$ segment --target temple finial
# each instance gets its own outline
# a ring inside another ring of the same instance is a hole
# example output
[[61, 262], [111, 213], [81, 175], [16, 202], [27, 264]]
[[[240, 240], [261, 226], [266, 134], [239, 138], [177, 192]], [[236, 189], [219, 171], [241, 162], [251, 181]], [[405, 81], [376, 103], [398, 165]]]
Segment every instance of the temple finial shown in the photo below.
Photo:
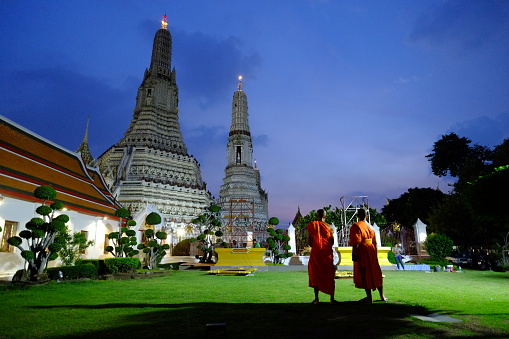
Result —
[[240, 74], [238, 77], [239, 82], [237, 88], [238, 86], [238, 90], [242, 90], [242, 77]]
[[89, 129], [90, 115], [88, 115], [87, 120], [86, 128], [84, 137], [83, 141], [84, 143], [88, 143], [88, 133]]
[[166, 29], [167, 29], [167, 24], [168, 26], [167, 20], [166, 13], [163, 17], [162, 21], [161, 22], [161, 28]]

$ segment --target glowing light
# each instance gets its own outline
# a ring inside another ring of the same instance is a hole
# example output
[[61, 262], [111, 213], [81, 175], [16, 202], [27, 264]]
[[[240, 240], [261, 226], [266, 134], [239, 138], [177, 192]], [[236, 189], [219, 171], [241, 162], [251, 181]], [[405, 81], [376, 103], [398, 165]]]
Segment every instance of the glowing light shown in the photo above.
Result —
[[164, 29], [167, 29], [167, 24], [168, 26], [167, 19], [166, 15], [164, 15], [162, 20], [161, 23], [162, 26], [160, 26]]
[[426, 240], [427, 236], [427, 234], [423, 232], [424, 233], [419, 233], [419, 238], [420, 242], [424, 242]]
[[240, 91], [242, 88], [242, 75], [239, 75], [238, 78], [239, 81], [238, 88]]

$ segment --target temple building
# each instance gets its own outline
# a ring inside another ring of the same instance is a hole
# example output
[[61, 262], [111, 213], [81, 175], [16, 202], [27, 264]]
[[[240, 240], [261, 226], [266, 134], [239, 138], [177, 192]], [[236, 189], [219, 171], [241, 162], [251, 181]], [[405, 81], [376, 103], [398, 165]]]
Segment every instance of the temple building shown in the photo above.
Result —
[[[98, 169], [87, 165], [83, 154], [70, 151], [0, 115], [0, 208], [0, 279], [14, 275], [16, 271], [25, 267], [25, 262], [20, 254], [20, 250], [6, 241], [11, 237], [15, 236], [26, 229], [25, 225], [36, 215], [34, 211], [41, 205], [42, 200], [35, 198], [32, 192], [41, 185], [49, 185], [57, 191], [56, 199], [65, 205], [65, 213], [71, 219], [67, 224], [71, 233], [81, 232], [87, 240], [93, 240], [94, 244], [83, 253], [83, 258], [99, 259], [111, 257], [111, 254], [105, 251], [105, 247], [112, 244], [107, 237], [109, 233], [118, 231], [119, 221], [115, 214], [115, 210], [121, 207], [113, 197]], [[61, 261], [58, 259], [49, 263], [50, 267], [61, 265]], [[137, 237], [142, 239], [139, 231]]]
[[99, 157], [98, 164], [116, 199], [134, 215], [150, 206], [160, 212], [164, 218], [163, 226], [174, 230], [179, 227], [184, 229], [185, 225], [202, 213], [212, 200], [211, 194], [206, 190], [206, 183], [202, 180], [200, 166], [198, 162], [193, 156], [189, 155], [181, 133], [179, 121], [178, 92], [175, 68], [171, 69], [172, 46], [172, 37], [167, 27], [166, 16], [164, 16], [161, 28], [155, 33], [150, 68], [145, 71], [143, 80], [138, 90], [132, 121], [123, 138]]
[[221, 208], [222, 224], [227, 226], [226, 238], [230, 246], [250, 247], [254, 239], [260, 241], [267, 237], [268, 207], [268, 195], [261, 187], [260, 173], [255, 162], [253, 167], [253, 145], [249, 126], [247, 94], [242, 90], [242, 77], [239, 77], [238, 90], [234, 93], [232, 103], [232, 119], [227, 146], [227, 162], [223, 184], [220, 189], [218, 203]]

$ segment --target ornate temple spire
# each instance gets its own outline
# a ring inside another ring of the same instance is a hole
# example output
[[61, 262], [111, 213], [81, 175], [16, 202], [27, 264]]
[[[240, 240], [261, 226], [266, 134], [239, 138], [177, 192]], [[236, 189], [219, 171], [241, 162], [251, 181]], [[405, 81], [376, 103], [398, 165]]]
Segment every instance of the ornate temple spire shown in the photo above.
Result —
[[[218, 204], [221, 208], [223, 222], [227, 224], [230, 231], [227, 231], [226, 238], [241, 243], [248, 243], [247, 233], [251, 232], [252, 236], [257, 239], [265, 237], [268, 218], [268, 194], [261, 188], [260, 172], [255, 160], [253, 164], [253, 145], [250, 132], [247, 96], [243, 90], [242, 77], [238, 76], [237, 90], [233, 93], [232, 108], [232, 121], [227, 146], [227, 162], [225, 170], [224, 184], [220, 188]], [[241, 225], [238, 221], [240, 217], [245, 222]]]
[[83, 140], [76, 152], [80, 152], [83, 160], [85, 164], [91, 166], [95, 166], [95, 161], [90, 152], [88, 142], [88, 135], [90, 116], [88, 116], [85, 133]]
[[139, 88], [132, 122], [124, 137], [116, 146], [150, 147], [178, 154], [187, 155], [187, 149], [182, 137], [179, 121], [178, 94], [178, 87], [176, 81], [176, 69], [170, 71], [171, 63], [172, 39], [164, 16], [162, 22], [162, 27], [157, 30], [154, 39], [150, 68], [145, 72], [143, 81]]
[[197, 160], [189, 154], [183, 139], [179, 121], [179, 99], [175, 68], [171, 69], [172, 38], [167, 25], [168, 25], [165, 15], [155, 33], [149, 68], [145, 70], [142, 81], [138, 89], [131, 122], [122, 139], [99, 157], [99, 166], [118, 201], [134, 213], [144, 210], [147, 204], [154, 206], [164, 217], [165, 222], [188, 223], [203, 213], [204, 208], [209, 206], [212, 199], [211, 194], [206, 191], [206, 185], [201, 176], [200, 166]]
[[171, 34], [167, 28], [167, 24], [166, 15], [164, 15], [162, 21], [161, 20], [162, 26], [156, 33], [153, 44], [152, 55], [149, 72], [153, 75], [161, 74], [169, 76], [171, 71], [172, 38]]
[[250, 131], [248, 117], [248, 109], [247, 96], [243, 90], [242, 80], [242, 76], [239, 76], [238, 90], [234, 93], [232, 103], [232, 121], [229, 135], [241, 134], [245, 135], [250, 136]]

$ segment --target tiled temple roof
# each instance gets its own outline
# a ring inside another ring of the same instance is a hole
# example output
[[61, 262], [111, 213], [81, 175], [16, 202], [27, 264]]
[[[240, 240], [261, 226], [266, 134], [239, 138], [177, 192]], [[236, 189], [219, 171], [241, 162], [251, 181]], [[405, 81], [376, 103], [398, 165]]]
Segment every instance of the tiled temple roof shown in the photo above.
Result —
[[16, 197], [23, 200], [32, 201], [41, 201], [33, 196], [33, 192], [39, 185], [49, 185], [57, 191], [57, 200], [62, 201], [67, 209], [100, 217], [113, 216], [116, 209], [121, 207], [113, 198], [97, 169], [90, 168], [85, 166], [79, 154], [67, 150], [18, 125], [0, 115], [0, 193], [6, 196]]

